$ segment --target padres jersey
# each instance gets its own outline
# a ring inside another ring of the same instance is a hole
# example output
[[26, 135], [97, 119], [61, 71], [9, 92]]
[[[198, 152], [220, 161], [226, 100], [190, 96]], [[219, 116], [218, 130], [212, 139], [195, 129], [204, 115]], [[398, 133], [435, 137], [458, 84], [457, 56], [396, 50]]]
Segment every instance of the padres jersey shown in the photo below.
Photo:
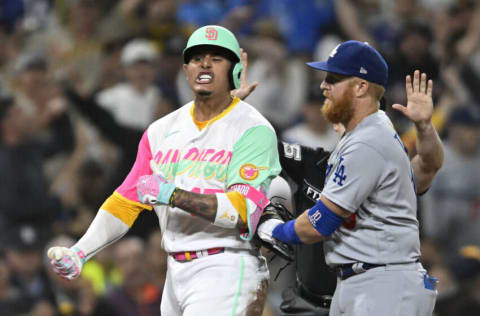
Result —
[[[153, 159], [169, 182], [181, 189], [202, 194], [212, 194], [224, 192], [234, 184], [247, 184], [265, 193], [271, 181], [280, 171], [280, 167], [277, 149], [277, 140], [274, 130], [267, 120], [252, 106], [235, 98], [231, 104], [219, 115], [200, 128], [195, 124], [193, 114], [195, 103], [191, 102], [151, 124], [141, 139], [137, 157], [134, 166], [122, 185], [117, 189], [116, 193], [134, 203], [139, 203], [136, 191], [136, 184], [140, 176], [152, 173], [148, 163]], [[163, 236], [164, 247], [167, 252], [192, 251], [218, 247], [224, 247], [248, 249], [252, 247], [251, 243], [241, 238], [238, 230], [218, 227], [203, 219], [177, 208], [171, 208], [167, 206], [155, 206]]]
[[328, 199], [352, 213], [348, 222], [339, 227], [334, 234], [324, 241], [326, 261], [330, 266], [360, 262], [376, 264], [415, 262], [420, 257], [419, 226], [416, 216], [416, 193], [411, 165], [405, 148], [387, 116], [381, 110], [365, 118], [351, 131], [345, 134], [329, 158], [326, 181], [322, 194]]

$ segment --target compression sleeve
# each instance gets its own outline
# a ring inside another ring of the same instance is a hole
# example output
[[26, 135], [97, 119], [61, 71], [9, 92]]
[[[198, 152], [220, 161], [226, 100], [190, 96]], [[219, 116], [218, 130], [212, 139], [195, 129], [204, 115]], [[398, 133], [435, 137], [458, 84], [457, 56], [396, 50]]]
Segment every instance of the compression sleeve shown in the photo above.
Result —
[[75, 246], [84, 252], [87, 260], [93, 256], [105, 247], [113, 243], [119, 239], [127, 232], [143, 209], [153, 210], [151, 206], [143, 204], [138, 201], [138, 196], [136, 190], [136, 185], [140, 177], [144, 175], [151, 174], [149, 163], [152, 157], [148, 139], [148, 135], [145, 131], [139, 143], [136, 161], [125, 180], [117, 189], [103, 204], [86, 232]]
[[85, 255], [87, 260], [94, 256], [97, 253], [104, 248], [120, 239], [129, 230], [129, 226], [115, 216], [104, 210], [100, 209], [84, 235], [81, 238], [74, 246], [81, 250]]

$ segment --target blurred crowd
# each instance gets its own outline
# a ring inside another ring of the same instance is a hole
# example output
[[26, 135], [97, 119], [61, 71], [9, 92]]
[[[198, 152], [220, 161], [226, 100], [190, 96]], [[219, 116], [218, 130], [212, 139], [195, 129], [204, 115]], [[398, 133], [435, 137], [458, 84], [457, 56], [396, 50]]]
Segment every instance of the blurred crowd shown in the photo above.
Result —
[[[49, 268], [44, 249], [51, 244], [69, 246], [84, 233], [102, 203], [124, 179], [134, 162], [139, 139], [150, 123], [190, 101], [192, 97], [182, 70], [182, 51], [191, 32], [198, 27], [209, 24], [223, 25], [234, 32], [249, 56], [248, 82], [259, 81], [259, 86], [246, 100], [271, 121], [281, 139], [332, 150], [339, 138], [320, 112], [324, 99], [319, 88], [322, 73], [310, 71], [304, 62], [326, 59], [335, 46], [347, 39], [364, 40], [382, 52], [389, 65], [389, 80], [382, 106], [390, 117], [412, 155], [415, 151], [415, 130], [408, 120], [390, 107], [396, 103], [406, 105], [405, 76], [418, 68], [434, 80], [435, 124], [444, 142], [445, 162], [428, 192], [419, 199], [423, 263], [440, 281], [435, 316], [480, 315], [480, 2], [473, 0], [70, 0], [3, 0], [0, 6], [0, 315], [50, 316], [55, 315], [158, 315], [168, 255], [162, 250], [157, 218], [153, 212], [143, 212], [126, 237], [104, 250], [85, 265], [81, 278], [73, 283], [60, 279]], [[273, 285], [264, 315], [278, 315], [279, 296], [283, 288], [293, 284], [295, 270], [290, 268]]]

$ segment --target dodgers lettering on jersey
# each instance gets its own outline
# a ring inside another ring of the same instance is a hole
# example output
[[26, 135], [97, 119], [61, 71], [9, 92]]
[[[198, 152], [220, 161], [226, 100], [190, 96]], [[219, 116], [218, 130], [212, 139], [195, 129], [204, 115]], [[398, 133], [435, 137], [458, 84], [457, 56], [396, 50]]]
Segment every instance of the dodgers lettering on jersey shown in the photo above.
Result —
[[[277, 148], [277, 139], [273, 128], [263, 116], [250, 105], [235, 98], [231, 105], [200, 131], [193, 121], [193, 101], [151, 124], [140, 142], [139, 151], [135, 165], [124, 183], [117, 191], [129, 200], [138, 201], [135, 185], [139, 177], [145, 174], [151, 174], [149, 161], [153, 159], [168, 181], [182, 189], [196, 193], [209, 194], [224, 192], [236, 184], [247, 184], [265, 193], [271, 181], [280, 171], [280, 166]], [[239, 230], [221, 228], [180, 209], [166, 206], [155, 206], [163, 236], [164, 249], [168, 252], [189, 251], [220, 247], [250, 249], [252, 245], [240, 238]]]
[[410, 161], [390, 121], [383, 111], [379, 111], [361, 120], [355, 129], [345, 134], [329, 158], [325, 186], [322, 193], [326, 198], [354, 214], [351, 218], [352, 222], [344, 223], [325, 243], [326, 262], [332, 266], [357, 262], [364, 262], [376, 264], [414, 262], [420, 257], [416, 194]]

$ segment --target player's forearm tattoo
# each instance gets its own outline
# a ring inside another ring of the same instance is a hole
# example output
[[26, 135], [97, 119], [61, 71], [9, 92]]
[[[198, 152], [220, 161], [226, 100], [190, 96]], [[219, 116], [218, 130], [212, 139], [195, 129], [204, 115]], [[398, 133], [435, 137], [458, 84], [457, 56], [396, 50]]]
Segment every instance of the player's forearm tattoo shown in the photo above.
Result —
[[[215, 194], [210, 194], [212, 195], [194, 193], [179, 189], [176, 193], [172, 202], [173, 206], [200, 217], [212, 223], [215, 221], [217, 210], [217, 199]], [[247, 226], [239, 216], [237, 228], [246, 230]]]
[[182, 190], [178, 190], [175, 196], [172, 204], [177, 207], [190, 213], [201, 217], [211, 222], [214, 222], [216, 214], [217, 204], [216, 195], [210, 195], [212, 196], [207, 195], [194, 193]]

